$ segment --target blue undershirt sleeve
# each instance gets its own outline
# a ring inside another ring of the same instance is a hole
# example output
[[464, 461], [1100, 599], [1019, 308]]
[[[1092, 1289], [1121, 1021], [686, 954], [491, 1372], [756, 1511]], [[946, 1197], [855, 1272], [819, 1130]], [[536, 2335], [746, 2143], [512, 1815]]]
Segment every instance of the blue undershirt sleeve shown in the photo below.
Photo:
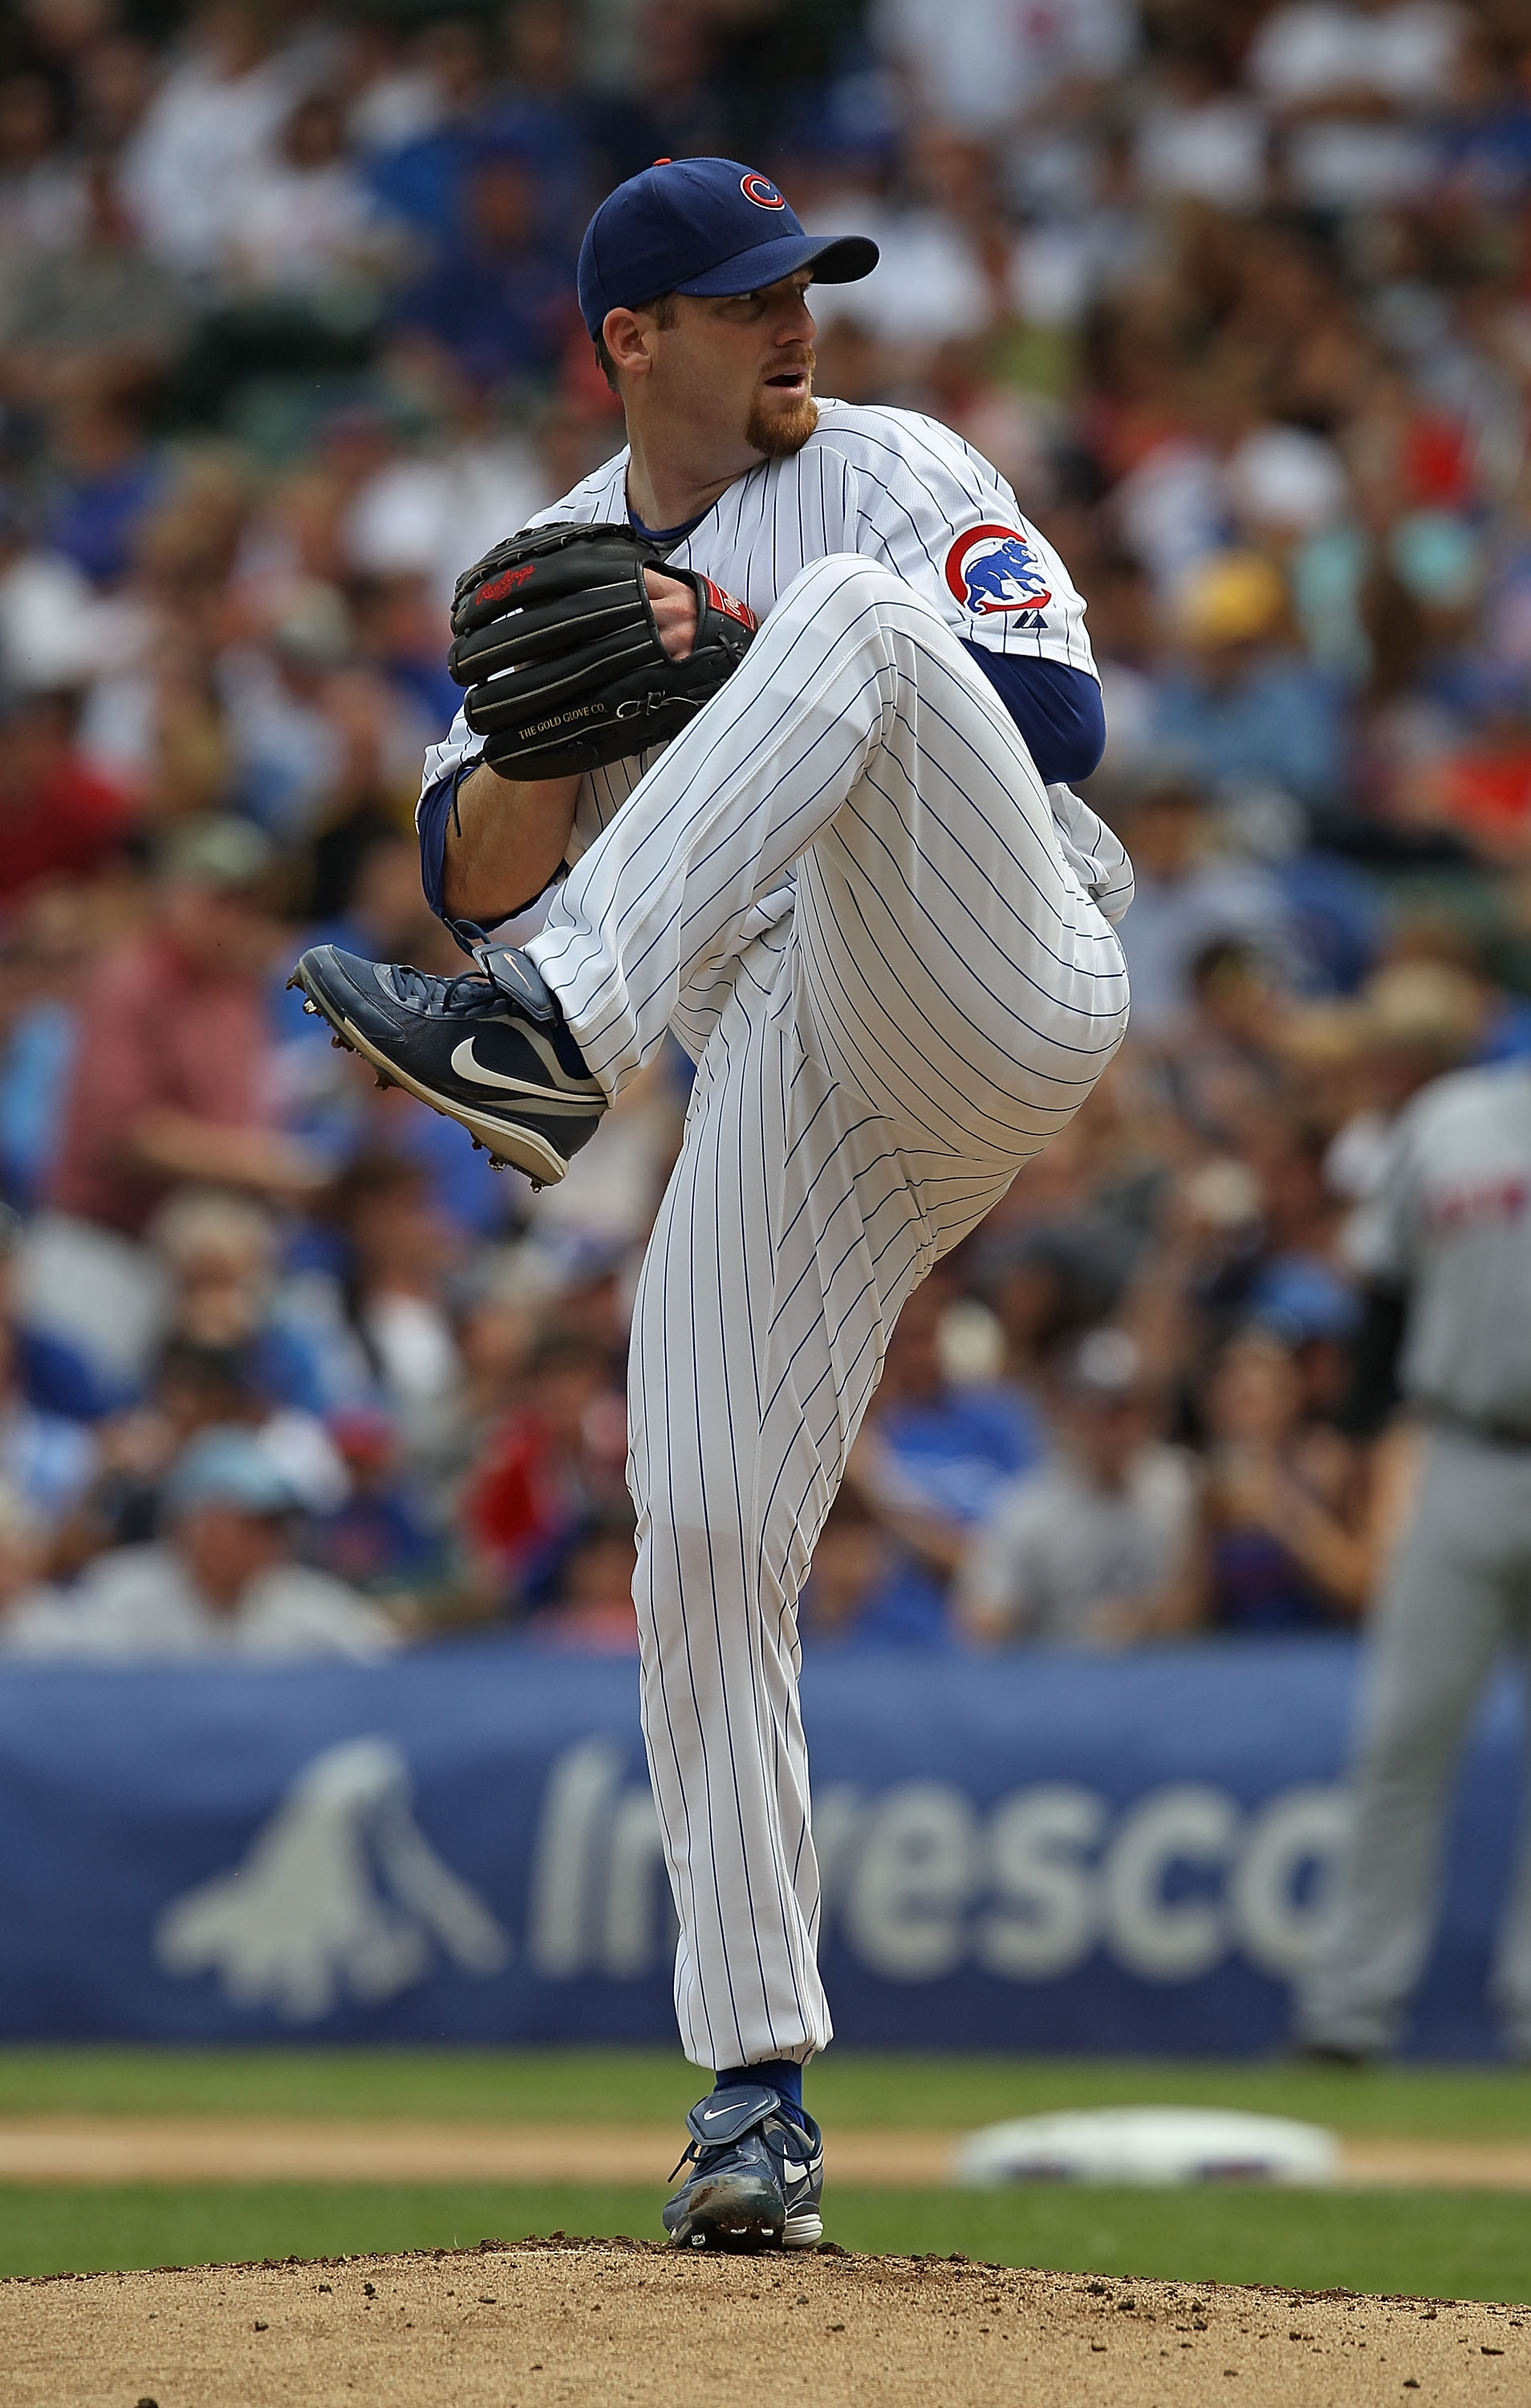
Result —
[[1025, 742], [1044, 784], [1067, 784], [1088, 777], [1098, 765], [1105, 748], [1106, 729], [1101, 688], [1093, 675], [1062, 663], [1031, 657], [1000, 654], [966, 640], [963, 647], [986, 674]]
[[[453, 918], [446, 909], [444, 898], [445, 848], [448, 826], [452, 815], [457, 785], [479, 766], [477, 756], [462, 763], [425, 790], [418, 809], [417, 823], [424, 898], [432, 911], [444, 923], [464, 953], [470, 953], [488, 939], [489, 929], [470, 921]], [[540, 895], [527, 897], [501, 920], [516, 917], [540, 898]], [[562, 867], [547, 884], [551, 885], [564, 874]]]
[[436, 917], [447, 920], [443, 896], [446, 833], [458, 773], [455, 768], [428, 787], [422, 796], [416, 817], [421, 856], [422, 887], [426, 902]]

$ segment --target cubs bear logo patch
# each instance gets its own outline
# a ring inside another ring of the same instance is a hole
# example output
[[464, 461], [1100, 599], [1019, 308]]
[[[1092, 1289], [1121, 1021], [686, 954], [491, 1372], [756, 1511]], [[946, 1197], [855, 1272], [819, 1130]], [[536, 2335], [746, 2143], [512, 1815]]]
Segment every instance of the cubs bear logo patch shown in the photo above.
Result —
[[1031, 547], [1016, 530], [997, 523], [982, 523], [965, 532], [953, 541], [946, 557], [944, 572], [948, 587], [958, 603], [974, 615], [1042, 611], [1052, 599]]

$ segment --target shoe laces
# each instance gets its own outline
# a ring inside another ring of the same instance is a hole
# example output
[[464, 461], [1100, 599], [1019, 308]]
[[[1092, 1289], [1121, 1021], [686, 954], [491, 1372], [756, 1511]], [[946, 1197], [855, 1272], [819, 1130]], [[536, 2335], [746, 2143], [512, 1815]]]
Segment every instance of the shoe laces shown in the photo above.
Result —
[[469, 1014], [482, 1016], [485, 1007], [494, 1002], [497, 993], [493, 982], [475, 969], [445, 977], [422, 973], [408, 965], [397, 965], [393, 973], [396, 991], [402, 998], [418, 1008], [433, 1010], [444, 1015]]
[[[699, 2168], [706, 2157], [730, 2150], [739, 2145], [737, 2140], [704, 2143], [693, 2139], [668, 2179], [673, 2183], [690, 2163]], [[802, 2142], [806, 2157], [813, 2155], [813, 2143], [807, 2128], [790, 2104], [783, 2100], [777, 2110], [777, 2119], [785, 2124]], [[764, 2130], [764, 2126], [751, 2128]]]
[[668, 2179], [673, 2183], [690, 2164], [700, 2169], [705, 2159], [729, 2152], [738, 2146], [738, 2140], [703, 2143], [693, 2139]]

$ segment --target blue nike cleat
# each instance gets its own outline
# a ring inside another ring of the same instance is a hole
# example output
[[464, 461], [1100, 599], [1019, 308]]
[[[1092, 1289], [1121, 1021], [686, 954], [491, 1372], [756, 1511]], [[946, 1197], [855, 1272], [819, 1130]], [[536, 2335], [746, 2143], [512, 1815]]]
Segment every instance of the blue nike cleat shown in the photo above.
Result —
[[663, 2211], [663, 2221], [676, 2244], [742, 2252], [812, 2246], [822, 2236], [823, 2140], [818, 2126], [808, 2116], [798, 2123], [775, 2090], [760, 2084], [713, 2093], [691, 2111], [686, 2120], [693, 2143], [676, 2171], [692, 2170]]
[[424, 974], [407, 966], [377, 964], [326, 943], [305, 952], [287, 983], [303, 991], [306, 1009], [325, 1018], [336, 1040], [365, 1057], [384, 1083], [394, 1083], [465, 1127], [500, 1165], [513, 1165], [539, 1184], [561, 1181], [573, 1155], [593, 1135], [608, 1102], [564, 1020], [559, 1004], [528, 957], [509, 949], [485, 950], [481, 970], [447, 977]]

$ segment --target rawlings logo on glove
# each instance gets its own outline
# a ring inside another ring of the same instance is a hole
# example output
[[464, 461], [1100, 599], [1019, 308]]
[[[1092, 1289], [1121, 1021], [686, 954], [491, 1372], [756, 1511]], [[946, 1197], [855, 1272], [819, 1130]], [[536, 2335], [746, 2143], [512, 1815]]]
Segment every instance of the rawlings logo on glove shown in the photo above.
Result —
[[525, 562], [478, 588], [474, 599], [479, 606], [505, 598], [526, 582], [533, 573], [535, 563]]
[[[625, 526], [575, 523], [527, 529], [498, 545], [459, 580], [454, 597], [449, 672], [465, 689], [465, 714], [469, 727], [486, 738], [483, 758], [508, 778], [554, 779], [637, 753], [678, 735], [737, 666], [758, 625], [748, 607], [697, 572], [670, 566], [665, 547]], [[643, 572], [650, 567], [693, 587], [698, 621], [693, 649], [684, 660], [673, 660], [664, 649]]]

